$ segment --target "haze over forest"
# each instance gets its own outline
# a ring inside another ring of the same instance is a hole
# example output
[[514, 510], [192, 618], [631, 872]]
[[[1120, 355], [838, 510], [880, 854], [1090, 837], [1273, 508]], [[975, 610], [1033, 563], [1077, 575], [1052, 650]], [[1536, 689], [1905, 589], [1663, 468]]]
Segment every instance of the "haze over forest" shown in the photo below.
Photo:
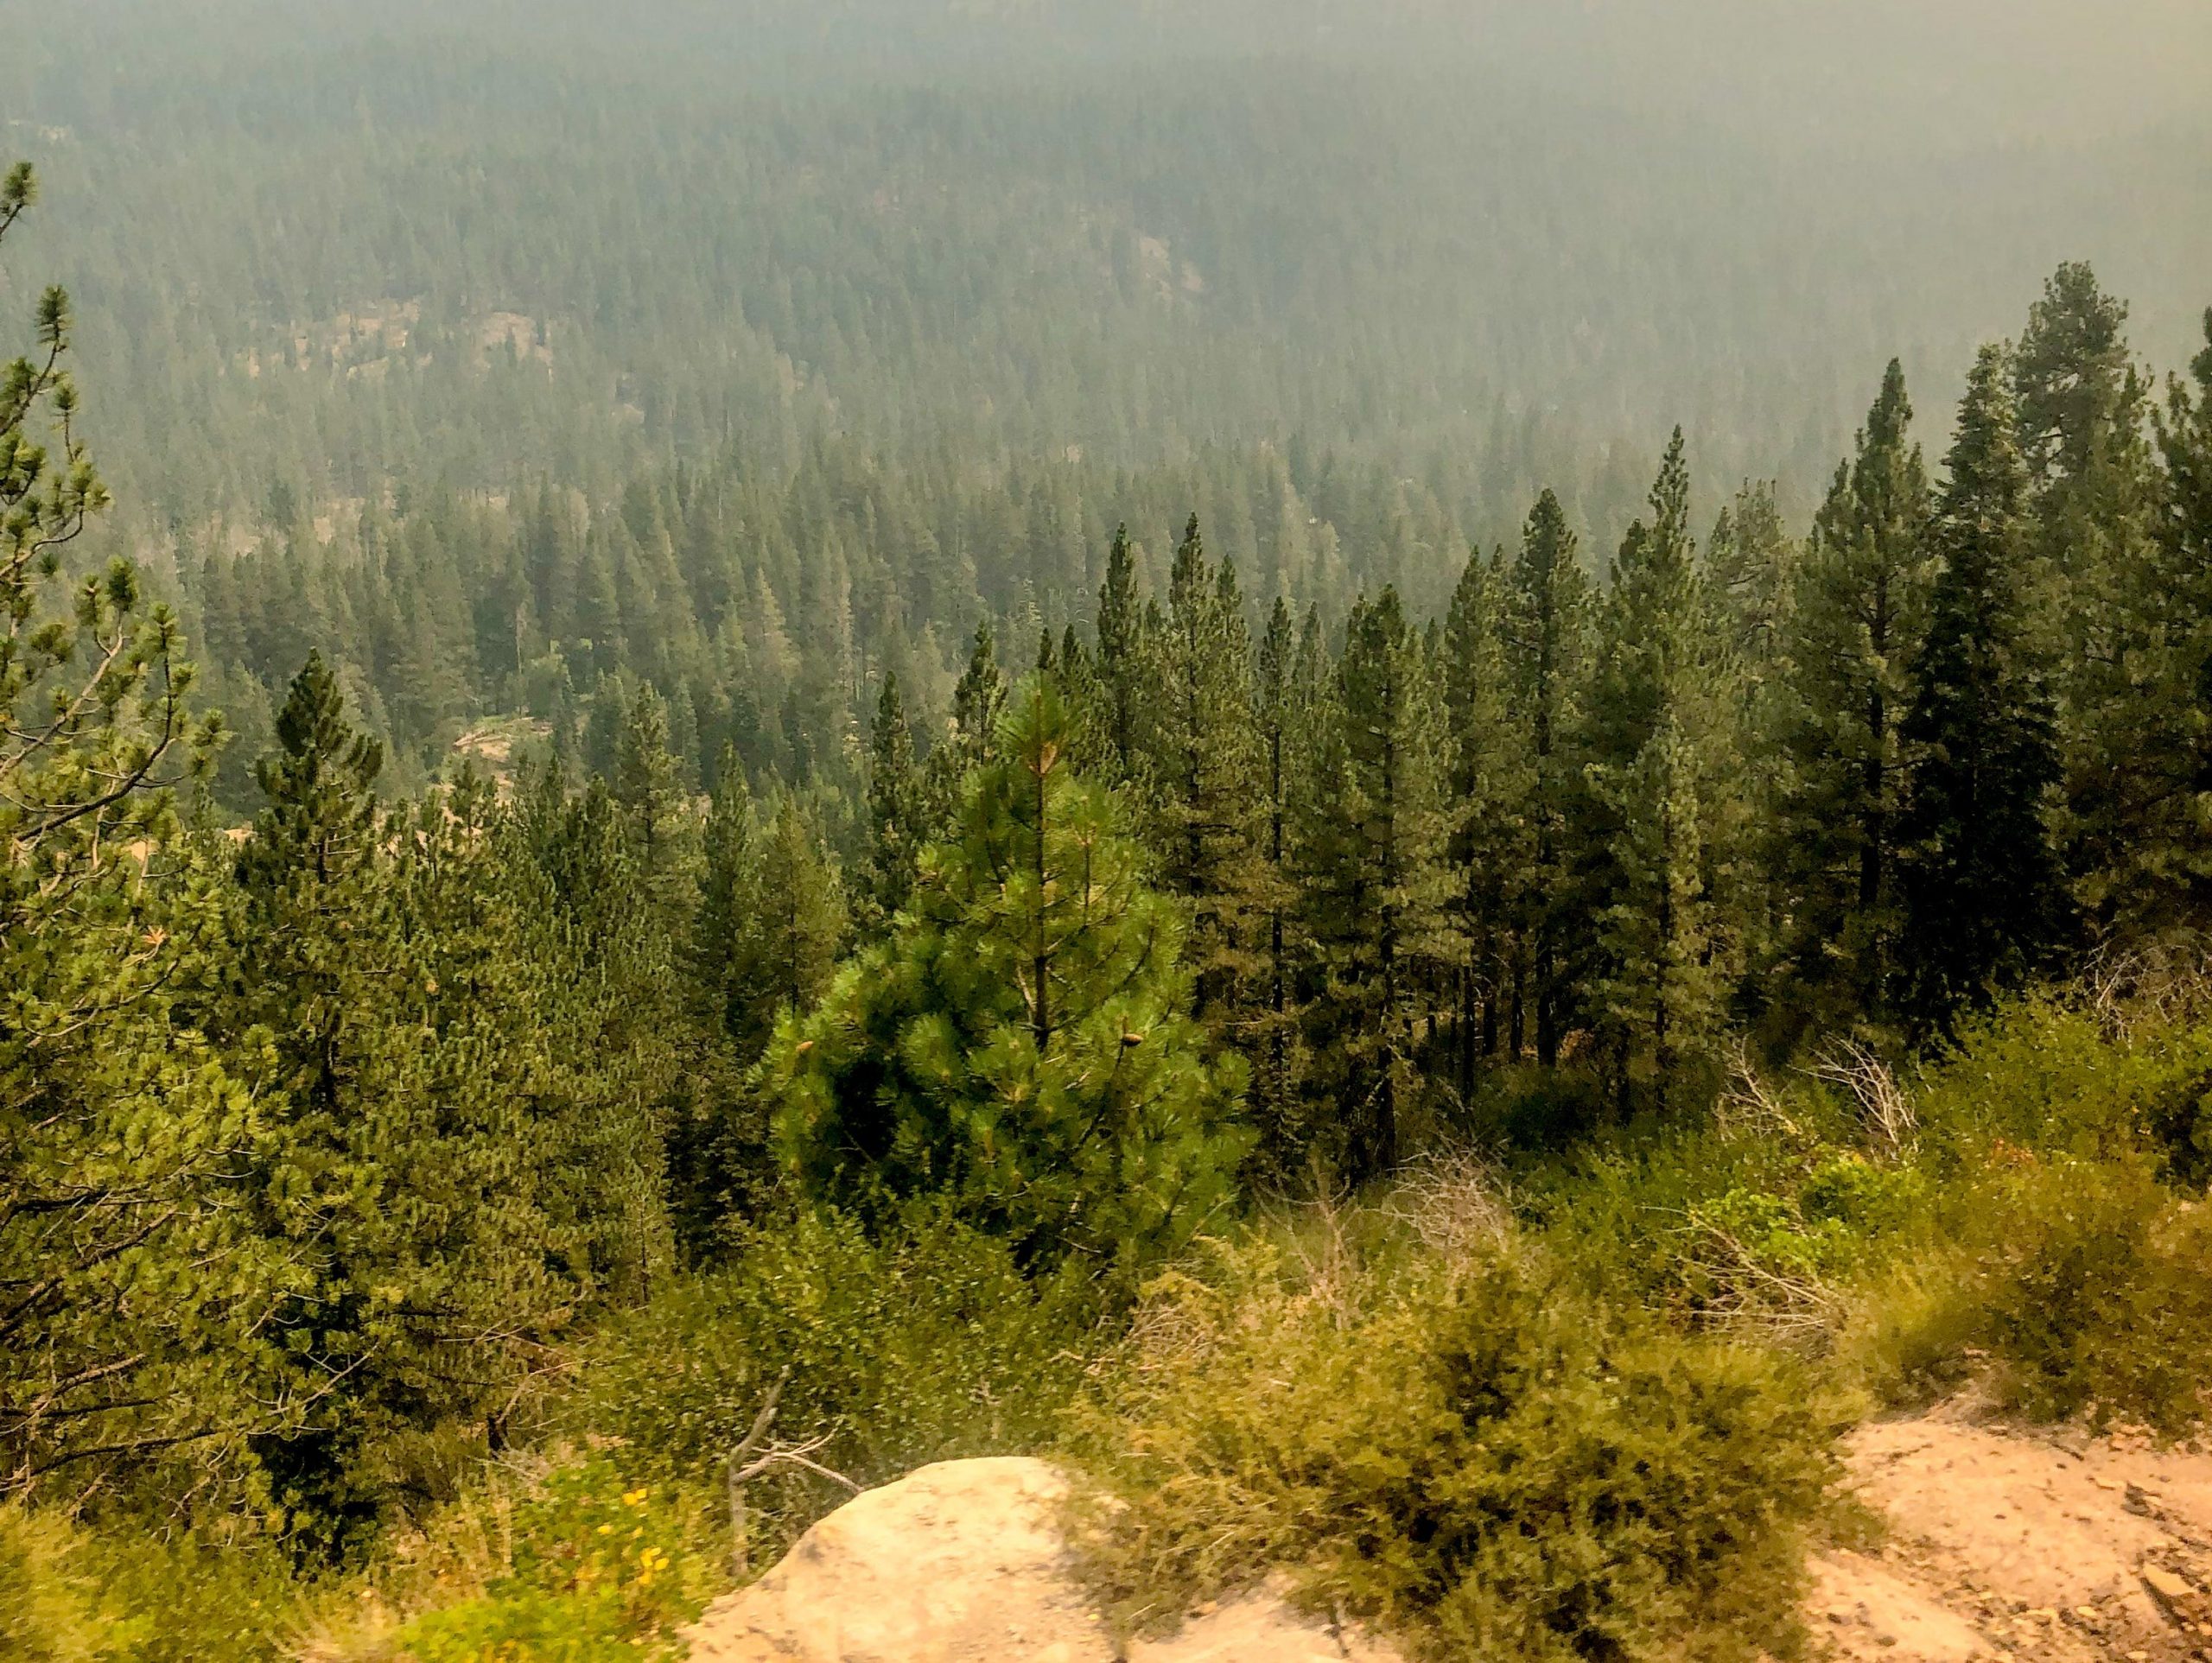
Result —
[[[1809, 513], [1892, 353], [1929, 411], [1951, 404], [1978, 342], [2014, 333], [2043, 273], [2079, 257], [2132, 305], [2131, 344], [2161, 371], [2186, 362], [2212, 249], [2212, 25], [2194, 4], [1559, 5], [698, 3], [327, 5], [235, 0], [178, 9], [88, 0], [65, 31], [21, 29], [0, 81], [14, 144], [37, 162], [56, 203], [37, 269], [69, 284], [98, 440], [123, 507], [110, 524], [194, 600], [208, 549], [241, 549], [301, 514], [331, 543], [365, 500], [571, 486], [603, 502], [651, 471], [743, 454], [780, 467], [820, 442], [893, 472], [1038, 465], [1223, 472], [1200, 457], [1287, 453], [1305, 496], [1328, 454], [1421, 483], [1419, 552], [1378, 549], [1372, 524], [1338, 524], [1345, 582], [1395, 578], [1422, 611], [1441, 605], [1465, 543], [1508, 538], [1547, 484], [1602, 549], [1635, 512], [1659, 446], [1680, 422], [1701, 499], [1769, 478], [1793, 520]], [[1080, 570], [976, 555], [974, 595], [906, 596], [904, 629], [937, 624], [940, 699], [976, 607], [1063, 616], [1097, 585], [1096, 550]], [[1160, 559], [1190, 490], [1150, 491], [1083, 491], [1089, 531], [1124, 515]], [[217, 655], [276, 693], [292, 665], [244, 646]], [[387, 715], [405, 758], [434, 738]], [[223, 686], [251, 733], [258, 695]], [[1274, 587], [1235, 545], [1258, 605]], [[874, 638], [855, 650], [872, 662], [906, 650]], [[504, 702], [487, 668], [470, 702]]]

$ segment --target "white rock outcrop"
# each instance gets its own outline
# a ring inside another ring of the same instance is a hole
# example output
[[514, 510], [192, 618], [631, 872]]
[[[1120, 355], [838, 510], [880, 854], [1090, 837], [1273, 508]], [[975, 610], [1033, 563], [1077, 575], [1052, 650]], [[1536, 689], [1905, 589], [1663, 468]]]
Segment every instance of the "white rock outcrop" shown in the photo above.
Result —
[[[1117, 1653], [1102, 1619], [1071, 1579], [1058, 1514], [1067, 1482], [1052, 1465], [1032, 1458], [1006, 1457], [939, 1463], [856, 1498], [812, 1527], [779, 1565], [751, 1586], [714, 1604], [690, 1634], [693, 1663], [1116, 1663]], [[1170, 1640], [1137, 1642], [1125, 1653], [1130, 1663], [1395, 1663], [1398, 1654], [1351, 1634], [1340, 1638], [1265, 1594], [1227, 1602], [1193, 1618]]]

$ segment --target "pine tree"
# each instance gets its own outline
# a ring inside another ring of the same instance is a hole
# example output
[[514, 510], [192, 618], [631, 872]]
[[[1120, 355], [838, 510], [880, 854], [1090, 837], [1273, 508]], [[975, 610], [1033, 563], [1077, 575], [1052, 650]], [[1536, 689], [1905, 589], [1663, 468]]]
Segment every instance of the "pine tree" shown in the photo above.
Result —
[[2087, 264], [2067, 263], [2047, 283], [2013, 358], [2012, 378], [2038, 568], [2037, 629], [2050, 657], [2063, 776], [2053, 829], [2073, 892], [2092, 930], [2108, 937], [2116, 928], [2156, 926], [2156, 910], [2144, 910], [2143, 866], [2158, 864], [2175, 828], [2163, 806], [2169, 801], [2174, 756], [2176, 598], [2190, 574], [2171, 569], [2158, 533], [2158, 482], [2147, 423], [2149, 392], [2131, 360], [2125, 334], [2126, 305], [2104, 295]]
[[1733, 644], [1738, 659], [1764, 676], [1781, 655], [1797, 574], [1798, 551], [1789, 536], [1772, 481], [1746, 482], [1718, 517], [1707, 547], [1707, 568], [1718, 599], [1733, 625]]
[[732, 1031], [744, 1056], [755, 1055], [765, 1047], [779, 1012], [807, 1010], [824, 989], [843, 943], [847, 920], [842, 885], [819, 833], [788, 788], [779, 794], [773, 813], [759, 830], [753, 864], [756, 888], [731, 969], [733, 1000], [742, 1019]]
[[1713, 790], [1710, 766], [1679, 707], [1670, 702], [1628, 772], [1608, 782], [1622, 820], [1610, 852], [1615, 874], [1609, 903], [1598, 921], [1611, 974], [1605, 987], [1605, 1014], [1614, 1032], [1641, 1053], [1647, 1045], [1654, 1108], [1663, 1113], [1680, 1103], [1684, 1066], [1711, 1052], [1724, 1022], [1733, 963], [1720, 934], [1730, 922], [1713, 898], [1706, 840]]
[[703, 1019], [736, 1041], [746, 1033], [749, 1021], [734, 972], [761, 898], [759, 863], [760, 832], [745, 772], [732, 752], [725, 752], [720, 783], [712, 796], [705, 830], [700, 904], [694, 918], [690, 957], [693, 983], [700, 993]]
[[1198, 977], [1201, 1015], [1217, 1032], [1229, 1031], [1243, 1016], [1243, 983], [1255, 966], [1251, 941], [1257, 890], [1258, 737], [1253, 724], [1249, 638], [1232, 566], [1210, 564], [1195, 516], [1176, 552], [1165, 624], [1147, 638], [1149, 698], [1140, 727], [1143, 776], [1150, 784], [1151, 833], [1161, 886], [1188, 903], [1194, 924], [1187, 952]]
[[1249, 1138], [1236, 1123], [1244, 1072], [1235, 1057], [1214, 1058], [1192, 1014], [1192, 982], [1179, 957], [1185, 927], [1177, 906], [1143, 885], [1141, 858], [1106, 791], [1072, 775], [1067, 759], [1071, 714], [1048, 678], [1031, 676], [1014, 696], [994, 760], [969, 778], [954, 838], [926, 854], [922, 887], [891, 940], [845, 967], [813, 1015], [781, 1025], [764, 1075], [779, 1108], [779, 1147], [808, 1194], [880, 1219], [947, 1201], [964, 1217], [1009, 1238], [1026, 1261], [1052, 1265], [1071, 1255], [1128, 1273], [1174, 1250], [1220, 1213]]
[[1850, 463], [1840, 466], [1799, 572], [1786, 642], [1785, 682], [1777, 714], [1789, 775], [1771, 829], [1789, 924], [1781, 950], [1805, 1019], [1836, 1021], [1858, 1012], [1879, 1019], [1890, 989], [1898, 917], [1898, 812], [1906, 764], [1899, 727], [1910, 696], [1932, 562], [1929, 544], [1929, 489], [1919, 448], [1909, 440], [1912, 414], [1900, 365], [1892, 360]]
[[[395, 1226], [395, 1265], [356, 1267], [369, 1279], [371, 1299], [405, 1292], [397, 1317], [409, 1323], [388, 1356], [404, 1368], [388, 1411], [401, 1438], [484, 1425], [495, 1443], [506, 1405], [572, 1317], [605, 1298], [601, 1272], [621, 1262], [622, 1236], [635, 1221], [571, 1203], [575, 1170], [588, 1167], [603, 1185], [617, 1175], [615, 1116], [579, 1112], [560, 1089], [552, 1038], [573, 989], [567, 966], [537, 935], [537, 897], [518, 883], [501, 835], [505, 814], [490, 784], [467, 768], [450, 788], [431, 791], [385, 820], [391, 856], [377, 873], [391, 897], [394, 927], [379, 971], [385, 995], [348, 1108], [382, 1169], [379, 1203]], [[634, 1045], [598, 1066], [622, 1073], [651, 1068], [649, 1048]], [[353, 1482], [386, 1486], [374, 1471], [390, 1452], [375, 1449]], [[663, 1229], [658, 1184], [643, 1206], [656, 1235]]]
[[1547, 1069], [1556, 1066], [1571, 1011], [1574, 967], [1588, 931], [1578, 911], [1569, 838], [1569, 814], [1580, 777], [1573, 739], [1580, 727], [1590, 651], [1591, 594], [1576, 552], [1575, 539], [1555, 494], [1546, 489], [1532, 511], [1509, 580], [1501, 625], [1514, 726], [1528, 736], [1529, 868], [1510, 899], [1515, 929], [1528, 942], [1536, 1058]]
[[282, 1425], [257, 1439], [254, 1449], [295, 1528], [341, 1543], [373, 1520], [377, 1502], [352, 1482], [361, 1451], [402, 1421], [422, 1326], [443, 1316], [440, 1292], [411, 1254], [392, 1158], [424, 1136], [420, 1099], [393, 1077], [404, 1058], [388, 1046], [399, 930], [380, 843], [381, 812], [373, 788], [383, 762], [380, 746], [349, 726], [336, 680], [319, 655], [309, 655], [276, 722], [281, 749], [257, 771], [267, 803], [237, 863], [244, 912], [238, 1004], [223, 1025], [242, 1039], [257, 1028], [270, 1034], [264, 1082], [275, 1126], [253, 1192], [256, 1234], [283, 1247], [297, 1270], [270, 1324], [287, 1365]]
[[886, 673], [871, 732], [868, 803], [870, 841], [868, 864], [857, 907], [864, 930], [880, 935], [908, 901], [917, 878], [925, 819], [922, 777], [897, 677]]
[[[137, 569], [123, 560], [69, 586], [60, 606], [48, 586], [59, 574], [62, 549], [79, 538], [111, 500], [79, 430], [79, 397], [68, 369], [73, 319], [68, 295], [57, 286], [43, 291], [35, 311], [35, 351], [0, 370], [0, 832], [12, 857], [0, 869], [0, 908], [15, 899], [15, 884], [52, 875], [41, 867], [74, 845], [73, 835], [94, 822], [118, 844], [155, 825], [168, 811], [157, 790], [210, 749], [217, 730], [187, 720], [193, 669], [182, 657], [180, 626], [168, 607], [147, 606]], [[0, 241], [37, 200], [34, 172], [23, 162], [0, 181]]]
[[1351, 1175], [1361, 1179], [1389, 1172], [1400, 1158], [1401, 1111], [1414, 1096], [1422, 1007], [1451, 956], [1448, 794], [1449, 737], [1434, 670], [1421, 638], [1408, 626], [1395, 590], [1353, 608], [1321, 742], [1301, 853], [1309, 922], [1328, 993], [1328, 1032], [1314, 1044], [1324, 1087], [1334, 1089], [1348, 1128], [1344, 1159]]
[[925, 770], [925, 788], [932, 828], [941, 831], [955, 816], [968, 775], [991, 760], [999, 721], [1007, 697], [1007, 678], [997, 663], [994, 631], [987, 618], [978, 624], [969, 663], [955, 688], [950, 727], [929, 756]]
[[1980, 353], [1960, 413], [1931, 536], [1942, 562], [1930, 596], [1928, 628], [1904, 739], [1916, 758], [1901, 839], [1909, 854], [1904, 882], [1904, 921], [1899, 955], [1902, 1008], [1922, 1035], [1945, 1033], [1957, 1013], [2051, 964], [2067, 931], [2063, 891], [2049, 830], [2047, 798], [2060, 773], [2054, 701], [2035, 624], [2028, 467], [2019, 447], [2005, 350], [1989, 346]]
[[670, 925], [689, 902], [696, 829], [678, 761], [671, 750], [668, 706], [651, 683], [640, 683], [631, 698], [615, 748], [612, 784], [613, 797], [624, 809], [639, 847], [642, 870], [648, 890], [668, 912]]
[[2212, 821], [2202, 806], [2212, 793], [2212, 310], [2203, 319], [2207, 345], [2191, 363], [2193, 385], [2176, 377], [2154, 425], [2163, 468], [2156, 541], [2158, 604], [2146, 607], [2134, 669], [2140, 701], [2130, 721], [2138, 772], [2129, 815], [2133, 835], [2120, 859], [2106, 863], [2106, 892], [2087, 895], [2108, 929], [2140, 936], [2212, 927]]
[[1499, 1050], [1501, 1006], [1505, 1007], [1510, 1056], [1517, 1061], [1524, 1039], [1528, 962], [1510, 905], [1529, 883], [1533, 855], [1528, 846], [1533, 783], [1529, 738], [1512, 720], [1513, 702], [1505, 639], [1508, 573], [1502, 553], [1487, 559], [1476, 552], [1463, 570], [1445, 625], [1444, 693], [1452, 745], [1452, 888], [1455, 896], [1457, 1087], [1462, 1104], [1472, 1099], [1478, 1057], [1493, 1059]]
[[319, 652], [311, 652], [290, 689], [276, 726], [280, 751], [258, 764], [256, 776], [268, 802], [240, 860], [239, 878], [249, 894], [261, 896], [264, 906], [279, 906], [286, 888], [301, 884], [334, 885], [352, 879], [372, 858], [378, 808], [373, 785], [383, 767], [383, 749], [376, 740], [353, 729], [345, 718], [343, 695]]
[[1737, 764], [1738, 699], [1727, 637], [1688, 529], [1688, 474], [1680, 429], [1674, 434], [1649, 498], [1650, 517], [1631, 525], [1616, 562], [1605, 648], [1586, 723], [1589, 789], [1583, 796], [1581, 835], [1590, 903], [1598, 928], [1598, 1013], [1617, 1092], [1624, 1105], [1640, 1083], [1662, 1113], [1681, 1101], [1685, 1075], [1713, 1059], [1740, 948], [1740, 800], [1724, 778]]
[[558, 1213], [587, 1242], [582, 1264], [601, 1298], [635, 1303], [656, 1285], [671, 1259], [664, 1127], [690, 1136], [703, 1118], [718, 1136], [725, 1104], [684, 1103], [685, 1092], [727, 1086], [715, 1059], [690, 1042], [708, 1023], [685, 1024], [677, 938], [652, 894], [630, 819], [600, 778], [573, 795], [556, 768], [525, 776], [512, 807], [498, 822], [502, 865], [543, 992], [535, 1025], [543, 1038], [545, 1073], [538, 1085], [549, 1139], [563, 1152]]
[[[0, 1498], [66, 1476], [73, 1495], [100, 1488], [112, 1468], [227, 1447], [247, 1428], [252, 1325], [270, 1290], [270, 1267], [243, 1237], [232, 1180], [257, 1140], [251, 1096], [190, 1019], [183, 992], [222, 974], [223, 873], [182, 835], [167, 790], [206, 758], [214, 731], [184, 714], [192, 677], [172, 615], [145, 604], [135, 570], [123, 562], [82, 581], [65, 577], [58, 556], [108, 501], [77, 429], [67, 296], [49, 289], [36, 309], [37, 352], [0, 370]], [[36, 196], [30, 168], [19, 165], [0, 181], [0, 240], [4, 240]]]
[[[2048, 280], [2012, 359], [2011, 373], [2021, 458], [2031, 494], [2044, 499], [2054, 488], [2091, 479], [2111, 445], [2139, 421], [2146, 393], [2131, 360], [2125, 335], [2126, 304], [2103, 294], [2092, 269], [2085, 263], [2067, 263]], [[2075, 545], [2063, 549], [2069, 567], [2095, 555], [2094, 547]]]
[[1260, 747], [1263, 797], [1256, 922], [1263, 937], [1255, 1012], [1248, 1024], [1247, 1049], [1255, 1063], [1253, 1107], [1260, 1139], [1258, 1157], [1280, 1177], [1294, 1167], [1304, 1142], [1299, 1091], [1304, 1060], [1299, 1030], [1298, 975], [1299, 944], [1294, 934], [1298, 898], [1291, 861], [1293, 828], [1298, 812], [1298, 777], [1304, 701], [1295, 676], [1296, 641], [1288, 606], [1278, 595], [1256, 656], [1254, 715]]
[[1117, 526], [1097, 600], [1095, 625], [1101, 718], [1111, 771], [1106, 777], [1112, 784], [1127, 782], [1137, 763], [1141, 714], [1148, 702], [1149, 690], [1143, 684], [1147, 664], [1141, 600], [1138, 591], [1134, 555], [1126, 524]]

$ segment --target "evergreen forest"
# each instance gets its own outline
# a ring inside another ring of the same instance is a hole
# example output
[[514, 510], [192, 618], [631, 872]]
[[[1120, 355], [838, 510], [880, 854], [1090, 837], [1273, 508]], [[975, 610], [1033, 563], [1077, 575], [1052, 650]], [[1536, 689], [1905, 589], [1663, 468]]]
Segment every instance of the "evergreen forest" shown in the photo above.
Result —
[[[2017, 1416], [2190, 1438], [2212, 1415], [2212, 35], [2185, 5], [1866, 7], [1891, 32], [1802, 18], [1723, 53], [1739, 9], [1395, 5], [655, 2], [625, 29], [572, 0], [384, 7], [1, 3], [0, 372], [0, 1656], [440, 1663], [683, 1655], [682, 1627], [855, 1488], [962, 1455], [1047, 1452], [1116, 1498], [1084, 1562], [1116, 1622], [1295, 1568], [1302, 1599], [1392, 1626], [1426, 1657], [1801, 1656], [1805, 1552], [1841, 1531], [1837, 1440], [1865, 1418], [1978, 1390]], [[738, 1505], [738, 1469], [774, 1417], [793, 1452]]]

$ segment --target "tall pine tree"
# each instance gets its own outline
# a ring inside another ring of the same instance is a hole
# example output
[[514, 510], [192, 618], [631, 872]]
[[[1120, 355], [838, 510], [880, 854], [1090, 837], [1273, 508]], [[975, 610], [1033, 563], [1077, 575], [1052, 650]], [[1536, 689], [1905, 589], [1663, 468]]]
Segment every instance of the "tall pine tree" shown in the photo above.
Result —
[[1892, 360], [1850, 462], [1839, 467], [1798, 574], [1785, 644], [1784, 682], [1777, 714], [1788, 773], [1770, 830], [1788, 924], [1780, 951], [1793, 990], [1787, 1000], [1802, 1020], [1836, 1022], [1859, 1012], [1878, 1019], [1888, 999], [1898, 927], [1898, 816], [1906, 764], [1901, 730], [1924, 619], [1932, 562], [1927, 529], [1933, 503], [1919, 448], [1909, 437], [1912, 414], [1900, 365]]
[[1564, 511], [1554, 492], [1545, 490], [1532, 511], [1508, 580], [1502, 625], [1513, 726], [1526, 735], [1528, 748], [1528, 866], [1509, 898], [1515, 930], [1527, 943], [1536, 1059], [1545, 1068], [1555, 1067], [1572, 1011], [1575, 976], [1589, 933], [1573, 877], [1569, 815], [1581, 780], [1577, 744], [1588, 690], [1592, 599]]
[[1201, 1013], [1217, 1032], [1230, 1031], [1242, 1015], [1247, 980], [1255, 965], [1253, 937], [1258, 904], [1257, 812], [1261, 805], [1259, 741], [1253, 718], [1249, 637], [1231, 565], [1211, 563], [1194, 516], [1175, 554], [1165, 620], [1147, 636], [1147, 696], [1140, 727], [1158, 874], [1162, 886], [1190, 905], [1194, 928], [1186, 952], [1198, 976]]
[[1535, 859], [1529, 847], [1532, 786], [1530, 738], [1516, 721], [1505, 634], [1509, 575], [1502, 555], [1486, 559], [1476, 552], [1465, 567], [1446, 621], [1443, 669], [1445, 702], [1452, 740], [1452, 860], [1457, 944], [1453, 972], [1457, 985], [1455, 1038], [1457, 1088], [1463, 1103], [1472, 1097], [1477, 1059], [1497, 1055], [1503, 1013], [1509, 1055], [1517, 1061], [1524, 1039], [1529, 955], [1510, 904], [1528, 884]]
[[1902, 1008], [1922, 1035], [1945, 1033], [1959, 1012], [2050, 965], [2066, 932], [2066, 899], [2049, 827], [2050, 792], [2061, 777], [2055, 704], [2035, 613], [2029, 469], [2020, 448], [2005, 352], [1988, 346], [1979, 354], [1961, 408], [1931, 534], [1941, 563], [1930, 596], [1928, 629], [1904, 737], [1916, 758], [1901, 839], [1908, 853], [1899, 968]]
[[1315, 945], [1326, 1004], [1326, 1031], [1315, 1034], [1317, 1085], [1334, 1093], [1344, 1128], [1343, 1159], [1351, 1176], [1363, 1179], [1390, 1171], [1401, 1158], [1402, 1113], [1418, 1102], [1422, 1017], [1450, 960], [1449, 733], [1434, 668], [1421, 637], [1408, 625], [1396, 591], [1386, 588], [1378, 599], [1355, 606], [1322, 723], [1301, 852], [1307, 930]]
[[1598, 940], [1597, 1012], [1617, 1092], [1624, 1106], [1640, 1084], [1662, 1112], [1681, 1101], [1687, 1076], [1713, 1059], [1741, 949], [1742, 801], [1731, 782], [1740, 742], [1735, 662], [1720, 613], [1688, 531], [1688, 485], [1681, 434], [1675, 430], [1649, 498], [1650, 518], [1632, 524], [1616, 562], [1605, 645], [1586, 720], [1588, 790], [1583, 796], [1582, 853]]

